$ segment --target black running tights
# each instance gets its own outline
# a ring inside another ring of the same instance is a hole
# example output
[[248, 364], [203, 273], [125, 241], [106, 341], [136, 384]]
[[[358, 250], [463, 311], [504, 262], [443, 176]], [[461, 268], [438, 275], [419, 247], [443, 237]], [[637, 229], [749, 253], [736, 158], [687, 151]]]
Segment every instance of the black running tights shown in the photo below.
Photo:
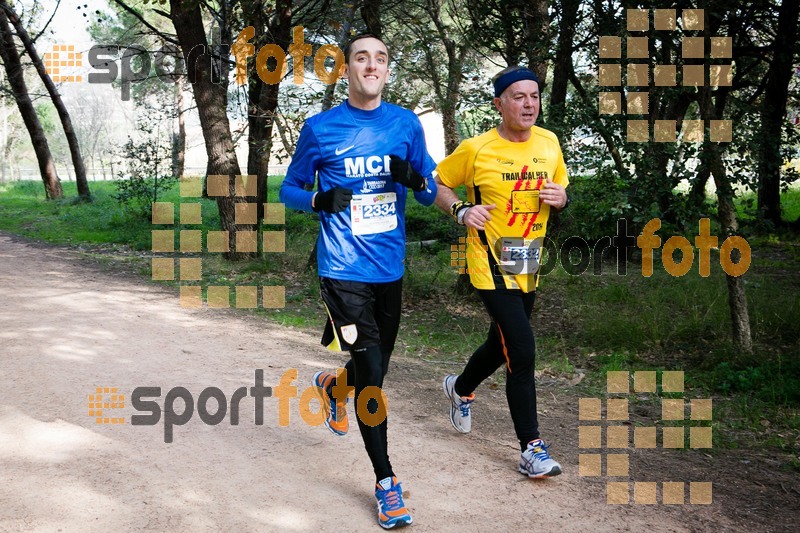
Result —
[[530, 319], [535, 298], [535, 292], [524, 293], [519, 290], [500, 289], [502, 290], [477, 290], [492, 320], [486, 340], [473, 354], [455, 384], [455, 392], [462, 396], [470, 396], [480, 383], [490, 376], [502, 365], [506, 365], [506, 395], [516, 434], [523, 452], [531, 440], [539, 438], [534, 372], [535, 362], [535, 339], [530, 323]]

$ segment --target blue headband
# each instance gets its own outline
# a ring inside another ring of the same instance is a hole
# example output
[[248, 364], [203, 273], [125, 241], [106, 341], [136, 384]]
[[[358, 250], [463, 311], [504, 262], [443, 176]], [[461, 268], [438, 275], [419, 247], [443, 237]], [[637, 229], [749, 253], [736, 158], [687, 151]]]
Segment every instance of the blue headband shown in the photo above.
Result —
[[494, 83], [494, 93], [495, 97], [499, 97], [510, 85], [518, 81], [525, 80], [530, 80], [535, 81], [538, 85], [539, 81], [535, 73], [527, 68], [521, 67], [506, 73], [499, 77]]

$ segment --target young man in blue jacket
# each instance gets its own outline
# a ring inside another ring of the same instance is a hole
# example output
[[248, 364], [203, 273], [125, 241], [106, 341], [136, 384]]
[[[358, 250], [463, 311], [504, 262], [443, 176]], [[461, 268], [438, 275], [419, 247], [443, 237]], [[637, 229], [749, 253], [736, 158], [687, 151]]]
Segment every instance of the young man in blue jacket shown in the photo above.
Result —
[[[360, 393], [367, 387], [382, 387], [399, 327], [405, 251], [404, 213], [408, 188], [418, 201], [427, 206], [435, 201], [437, 190], [432, 174], [436, 164], [428, 154], [420, 121], [413, 112], [382, 101], [381, 94], [389, 75], [389, 54], [385, 43], [373, 35], [363, 34], [353, 38], [344, 50], [345, 64], [344, 76], [349, 83], [347, 100], [335, 108], [308, 119], [301, 131], [295, 151], [280, 192], [281, 201], [289, 208], [318, 212], [320, 217], [317, 259], [321, 294], [329, 315], [322, 342], [332, 350], [350, 351], [350, 359], [345, 366], [348, 384], [336, 383], [338, 376], [328, 372], [317, 372], [313, 381], [322, 393], [327, 416], [326, 425], [334, 434], [344, 435], [348, 429], [345, 386], [354, 385], [357, 405]], [[388, 458], [385, 404], [381, 406], [375, 398], [366, 404], [372, 420], [356, 419], [375, 473], [379, 524], [385, 529], [411, 524], [412, 519], [403, 502], [401, 488]], [[319, 180], [318, 191], [304, 190], [305, 185], [314, 183], [316, 174]]]

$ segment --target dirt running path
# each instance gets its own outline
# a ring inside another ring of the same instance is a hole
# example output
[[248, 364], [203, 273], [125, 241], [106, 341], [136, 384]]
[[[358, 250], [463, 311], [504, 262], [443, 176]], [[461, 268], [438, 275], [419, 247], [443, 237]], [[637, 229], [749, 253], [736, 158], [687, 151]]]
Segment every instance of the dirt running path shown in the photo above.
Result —
[[[342, 363], [335, 355], [320, 348], [316, 337], [233, 312], [182, 309], [173, 291], [102, 271], [70, 250], [32, 245], [0, 233], [0, 531], [118, 531], [141, 530], [204, 531], [377, 531], [371, 469], [356, 429], [343, 438], [332, 437], [324, 427], [310, 427], [300, 420], [297, 400], [292, 400], [290, 427], [278, 427], [277, 399], [265, 399], [265, 425], [253, 424], [253, 398], [242, 399], [239, 426], [231, 426], [228, 418], [216, 426], [203, 425], [196, 412], [190, 423], [175, 429], [174, 443], [163, 442], [163, 420], [156, 426], [131, 426], [130, 391], [139, 386], [161, 386], [162, 398], [171, 387], [184, 386], [197, 398], [204, 387], [217, 386], [230, 398], [236, 388], [253, 386], [255, 369], [264, 369], [265, 384], [275, 386], [285, 369], [296, 368], [301, 393], [315, 371]], [[418, 384], [419, 395], [399, 391], [404, 362], [399, 358], [388, 377], [391, 458], [407, 492], [416, 531], [505, 531], [545, 528], [549, 531], [681, 531], [716, 528], [739, 530], [710, 506], [607, 506], [600, 484], [587, 484], [566, 452], [561, 455], [566, 474], [545, 482], [533, 482], [515, 473], [515, 450], [491, 442], [495, 437], [476, 431], [467, 437], [454, 434], [444, 413], [446, 406], [434, 378]], [[108, 416], [125, 416], [126, 425], [98, 425], [87, 413], [87, 399], [97, 386], [114, 386], [127, 396], [125, 409], [107, 411]]]

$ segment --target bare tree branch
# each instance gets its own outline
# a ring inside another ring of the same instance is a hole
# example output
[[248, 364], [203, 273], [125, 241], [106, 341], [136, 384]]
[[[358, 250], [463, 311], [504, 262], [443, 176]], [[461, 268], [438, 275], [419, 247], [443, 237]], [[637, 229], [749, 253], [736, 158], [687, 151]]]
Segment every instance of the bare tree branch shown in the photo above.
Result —
[[53, 12], [47, 22], [43, 27], [39, 33], [32, 38], [32, 43], [35, 44], [39, 37], [44, 34], [47, 29], [54, 18], [60, 6], [61, 0], [57, 0], [55, 8]]
[[[181, 46], [179, 42], [176, 38], [169, 36], [149, 23], [143, 16], [131, 7], [126, 4], [123, 0], [112, 0], [117, 4], [136, 18], [144, 25], [165, 41], [169, 42], [177, 46]], [[167, 17], [171, 20], [171, 17]]]

